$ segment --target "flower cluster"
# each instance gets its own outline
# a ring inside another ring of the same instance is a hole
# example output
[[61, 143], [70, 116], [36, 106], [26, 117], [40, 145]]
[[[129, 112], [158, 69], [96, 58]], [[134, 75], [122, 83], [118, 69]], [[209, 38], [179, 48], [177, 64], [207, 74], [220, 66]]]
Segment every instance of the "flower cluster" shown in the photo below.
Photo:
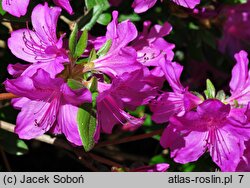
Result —
[[[64, 33], [58, 39], [56, 31], [57, 21], [61, 11], [59, 7], [50, 8], [46, 2], [44, 5], [39, 4], [34, 8], [31, 16], [32, 20], [33, 29], [22, 29], [13, 31], [8, 41], [8, 45], [12, 53], [17, 57], [29, 63], [27, 64], [10, 64], [8, 68], [9, 73], [13, 75], [14, 79], [6, 80], [5, 85], [8, 91], [20, 97], [12, 101], [14, 107], [21, 110], [18, 116], [15, 131], [22, 139], [30, 139], [43, 134], [48, 131], [54, 134], [64, 134], [69, 141], [75, 145], [82, 145], [83, 143], [80, 133], [79, 126], [80, 122], [77, 122], [78, 110], [89, 104], [93, 104], [94, 110], [90, 112], [94, 117], [93, 133], [94, 141], [97, 142], [101, 132], [107, 133], [111, 134], [113, 127], [117, 124], [124, 125], [124, 129], [135, 130], [143, 123], [143, 117], [137, 118], [132, 116], [124, 110], [126, 109], [133, 110], [139, 106], [147, 104], [157, 96], [157, 91], [164, 81], [162, 72], [157, 65], [158, 60], [165, 61], [169, 61], [173, 59], [173, 54], [172, 50], [174, 45], [165, 41], [162, 37], [168, 34], [171, 30], [171, 26], [167, 23], [162, 26], [156, 25], [150, 29], [150, 22], [145, 22], [143, 33], [138, 33], [134, 24], [128, 20], [118, 23], [118, 12], [113, 12], [113, 21], [108, 25], [106, 35], [97, 38], [92, 37], [86, 42], [88, 47], [77, 56], [74, 56], [73, 52], [66, 48], [63, 43]], [[149, 69], [149, 67], [153, 66], [153, 69]], [[14, 41], [20, 41], [18, 44]]]
[[250, 87], [250, 72], [248, 69], [248, 60], [246, 51], [241, 51], [234, 56], [237, 62], [233, 69], [230, 84], [231, 92], [231, 96], [227, 97], [221, 89], [215, 96], [215, 90], [210, 81], [208, 81], [208, 88], [205, 92], [206, 100], [201, 96], [199, 99], [182, 86], [179, 80], [182, 69], [181, 65], [173, 64], [165, 70], [165, 76], [174, 92], [167, 92], [162, 94], [157, 100], [152, 103], [151, 108], [154, 113], [153, 117], [156, 122], [165, 122], [169, 121], [169, 124], [164, 131], [160, 142], [163, 147], [170, 147], [172, 156], [176, 162], [185, 164], [189, 162], [196, 161], [204, 152], [208, 151], [215, 163], [219, 166], [222, 171], [230, 171], [243, 170], [249, 167], [237, 167], [242, 159], [249, 160], [244, 152], [248, 153], [249, 148], [247, 144], [250, 137], [249, 109], [250, 105], [249, 101]]
[[[32, 29], [27, 23], [27, 28], [13, 30], [8, 41], [8, 47], [15, 56], [28, 63], [9, 64], [8, 71], [14, 78], [4, 81], [5, 89], [16, 96], [12, 101], [12, 105], [20, 111], [17, 118], [15, 131], [21, 139], [31, 139], [48, 132], [55, 135], [63, 134], [73, 146], [82, 146], [89, 152], [99, 140], [102, 133], [111, 134], [114, 130], [135, 131], [144, 123], [145, 117], [136, 117], [129, 113], [141, 106], [148, 106], [152, 114], [152, 120], [156, 123], [162, 123], [166, 124], [160, 139], [160, 143], [163, 148], [169, 148], [171, 157], [175, 162], [183, 164], [196, 161], [205, 153], [209, 153], [213, 161], [223, 171], [250, 171], [250, 76], [248, 56], [247, 52], [243, 50], [239, 41], [248, 39], [249, 4], [226, 8], [223, 12], [228, 18], [224, 23], [224, 30], [225, 34], [219, 43], [222, 52], [230, 47], [230, 53], [234, 55], [236, 63], [232, 70], [231, 80], [229, 84], [230, 91], [227, 95], [222, 89], [216, 93], [215, 88], [211, 81], [207, 79], [207, 87], [203, 94], [192, 91], [181, 82], [183, 66], [174, 61], [174, 52], [175, 44], [168, 42], [165, 38], [172, 30], [171, 24], [167, 22], [153, 25], [150, 21], [143, 21], [142, 32], [138, 31], [135, 25], [129, 20], [118, 22], [118, 11], [112, 11], [112, 20], [107, 26], [105, 36], [92, 36], [88, 30], [79, 31], [77, 23], [67, 40], [67, 33], [57, 33], [57, 23], [63, 7], [69, 14], [73, 13], [69, 0], [52, 0], [58, 6], [50, 7], [47, 2], [35, 6], [31, 15]], [[2, 8], [14, 16], [19, 17], [26, 14], [30, 1], [2, 0]], [[136, 13], [142, 13], [154, 6], [157, 0], [134, 0], [132, 6]], [[132, 169], [129, 171], [166, 171], [170, 166], [165, 163]], [[188, 11], [199, 4], [201, 0], [171, 0]], [[162, 89], [166, 81], [171, 90], [166, 91]], [[116, 6], [122, 1], [109, 1], [112, 5]]]

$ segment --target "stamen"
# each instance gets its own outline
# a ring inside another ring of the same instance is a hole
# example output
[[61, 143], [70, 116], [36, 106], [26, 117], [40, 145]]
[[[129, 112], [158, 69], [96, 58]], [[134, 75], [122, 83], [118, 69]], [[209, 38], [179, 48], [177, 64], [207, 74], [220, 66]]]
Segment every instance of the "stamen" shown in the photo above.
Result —
[[[42, 101], [44, 102], [43, 104], [39, 109], [38, 111], [34, 112], [34, 116], [36, 116], [41, 113], [43, 114], [39, 115], [40, 118], [39, 119], [35, 119], [34, 122], [35, 126], [40, 127], [44, 130], [45, 130], [49, 127], [50, 128], [54, 123], [55, 122], [58, 111], [60, 104], [60, 100], [61, 96], [60, 96], [61, 94], [57, 92], [53, 92], [50, 97], [49, 97], [45, 100]], [[46, 110], [43, 112], [44, 107]]]

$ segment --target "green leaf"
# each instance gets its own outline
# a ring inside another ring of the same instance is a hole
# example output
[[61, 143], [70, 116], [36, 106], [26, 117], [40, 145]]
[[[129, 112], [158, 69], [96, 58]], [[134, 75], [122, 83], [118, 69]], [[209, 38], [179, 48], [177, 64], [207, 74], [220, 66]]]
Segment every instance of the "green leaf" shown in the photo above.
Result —
[[3, 10], [2, 5], [2, 0], [0, 0], [0, 14], [3, 16], [7, 13]]
[[76, 46], [74, 56], [75, 58], [79, 58], [84, 52], [87, 46], [88, 38], [88, 31], [86, 30], [84, 30]]
[[226, 95], [224, 91], [223, 90], [219, 90], [221, 91], [218, 91], [216, 95], [216, 99], [223, 101], [226, 99]]
[[247, 0], [222, 0], [222, 3], [225, 4], [242, 4], [247, 2]]
[[215, 91], [216, 93], [214, 85], [212, 83], [209, 79], [207, 79], [206, 84], [207, 84], [207, 88], [204, 92], [207, 99], [214, 98], [215, 98]]
[[119, 20], [118, 18], [119, 22], [121, 22], [129, 19], [132, 23], [133, 22], [140, 21], [141, 19], [141, 18], [138, 14], [134, 13], [131, 14], [127, 15], [125, 15], [123, 14], [119, 16]]
[[6, 13], [7, 12], [3, 10], [2, 5], [2, 0], [0, 0], [0, 13], [3, 17]]
[[69, 39], [69, 48], [71, 55], [74, 55], [75, 53], [76, 46], [77, 44], [78, 26], [76, 23], [75, 25], [72, 32], [71, 33]]
[[189, 25], [189, 29], [195, 30], [199, 30], [199, 26], [197, 25], [194, 24], [196, 23], [190, 22]]
[[72, 89], [74, 90], [79, 89], [84, 87], [81, 82], [78, 81], [73, 79], [68, 79], [67, 81], [67, 85]]
[[79, 60], [75, 63], [78, 64], [84, 64], [88, 62], [88, 58], [84, 58]]
[[6, 131], [0, 130], [0, 146], [8, 153], [15, 155], [23, 155], [27, 153], [29, 149], [28, 150], [28, 146], [25, 143], [25, 142], [19, 139], [18, 138], [15, 134], [11, 133]]
[[110, 13], [104, 13], [100, 15], [97, 21], [97, 23], [98, 23], [105, 26], [109, 24], [112, 18]]
[[167, 161], [165, 156], [161, 155], [157, 155], [153, 157], [152, 157], [149, 163], [151, 165], [157, 164], [160, 163], [166, 163]]
[[98, 86], [98, 81], [96, 77], [92, 77], [91, 81], [90, 90], [92, 93], [95, 92], [99, 91], [97, 90]]
[[96, 4], [96, 0], [85, 0], [85, 4], [88, 10], [92, 9]]
[[88, 10], [89, 10], [95, 7], [95, 6], [99, 6], [107, 9], [110, 5], [108, 1], [109, 0], [85, 0], [85, 4]]
[[107, 40], [103, 46], [99, 49], [97, 53], [98, 57], [101, 57], [106, 55], [110, 49], [110, 48], [112, 44], [112, 40], [110, 39], [108, 40]]
[[191, 163], [187, 163], [187, 164], [182, 165], [181, 169], [183, 170], [181, 171], [187, 172], [191, 172], [195, 169], [196, 165]]
[[93, 92], [92, 95], [92, 104], [93, 108], [96, 108], [96, 100], [98, 96], [99, 93], [97, 92]]
[[[85, 30], [91, 30], [91, 29], [100, 17], [102, 13], [110, 7], [110, 5], [108, 1], [109, 0], [85, 0], [85, 4], [86, 4], [88, 11], [93, 10], [92, 13], [92, 15], [90, 20], [81, 30], [87, 29]], [[81, 18], [84, 19], [84, 18], [85, 17]]]
[[191, 93], [192, 93], [198, 97], [203, 101], [204, 101], [204, 97], [199, 93], [195, 91], [191, 91]]
[[89, 63], [97, 59], [97, 54], [95, 49], [92, 49], [89, 56], [88, 63]]
[[94, 146], [95, 145], [94, 134], [96, 130], [96, 118], [94, 113], [92, 109], [92, 104], [90, 103], [86, 103], [82, 105], [78, 110], [77, 118], [78, 128], [83, 145], [84, 148], [86, 152], [90, 151]]

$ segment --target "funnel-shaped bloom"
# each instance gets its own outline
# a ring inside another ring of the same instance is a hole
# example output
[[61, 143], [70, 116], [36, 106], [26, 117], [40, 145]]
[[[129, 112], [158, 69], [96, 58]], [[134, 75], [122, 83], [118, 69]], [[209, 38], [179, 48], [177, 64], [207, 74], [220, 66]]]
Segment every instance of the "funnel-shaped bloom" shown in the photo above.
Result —
[[94, 69], [98, 71], [100, 71], [110, 76], [111, 77], [113, 77], [121, 75], [126, 72], [133, 72], [133, 71], [141, 68], [142, 67], [140, 63], [136, 61], [136, 56], [137, 58], [136, 52], [132, 47], [128, 47], [128, 44], [137, 37], [137, 31], [135, 25], [128, 20], [120, 23], [118, 23], [118, 12], [114, 10], [113, 15], [113, 20], [107, 27], [106, 40], [112, 40], [112, 44], [110, 49], [108, 53], [104, 56], [94, 61]]
[[[24, 16], [26, 14], [27, 10], [30, 0], [2, 0], [2, 4], [3, 10], [7, 11], [10, 14], [14, 16], [19, 17]], [[69, 0], [53, 0], [55, 4], [63, 8], [68, 11], [68, 13], [72, 14], [73, 12], [73, 11], [70, 5]]]
[[167, 122], [171, 116], [176, 115], [181, 116], [186, 112], [194, 108], [200, 103], [201, 103], [201, 99], [189, 92], [187, 88], [184, 88], [180, 82], [180, 78], [183, 68], [181, 65], [163, 60], [159, 62], [166, 79], [173, 90], [173, 92], [165, 92], [159, 96], [157, 100], [152, 102], [150, 105], [151, 110], [153, 113], [152, 118], [155, 122], [160, 123]]
[[243, 155], [245, 147], [243, 142], [249, 140], [250, 136], [250, 129], [243, 123], [234, 118], [236, 115], [234, 111], [232, 111], [230, 105], [226, 105], [215, 99], [208, 99], [198, 106], [196, 111], [190, 111], [181, 117], [175, 116], [171, 118], [169, 126], [165, 129], [160, 142], [163, 147], [170, 147], [171, 151], [171, 157], [173, 157], [176, 162], [182, 163], [186, 163], [197, 160], [204, 152], [208, 151], [210, 154], [214, 162], [220, 167], [222, 171], [235, 171]]
[[56, 33], [57, 20], [61, 12], [61, 9], [57, 7], [49, 8], [46, 2], [44, 6], [40, 4], [35, 7], [32, 13], [31, 19], [34, 30], [26, 29], [22, 29], [11, 32], [11, 36], [8, 41], [8, 45], [13, 54], [17, 57], [28, 62], [33, 63], [29, 68], [29, 72], [31, 68], [33, 73], [39, 68], [47, 70], [53, 76], [58, 73], [62, 71], [64, 68], [62, 64], [63, 63], [68, 61], [67, 53], [63, 48], [63, 44], [62, 37], [58, 39]]
[[143, 70], [138, 70], [131, 73], [125, 73], [121, 76], [113, 80], [112, 84], [99, 94], [97, 98], [97, 112], [99, 132], [101, 131], [105, 133], [111, 133], [114, 125], [118, 124], [122, 124], [124, 128], [129, 127], [129, 129], [137, 128], [144, 122], [143, 118], [137, 118], [132, 116], [123, 110], [126, 108], [133, 110], [138, 106], [147, 104], [150, 100], [154, 98], [157, 93], [155, 89], [148, 85], [144, 79], [146, 72]]
[[78, 108], [79, 105], [85, 102], [91, 102], [91, 93], [87, 89], [71, 90], [64, 81], [63, 79], [59, 78], [52, 79], [49, 74], [41, 69], [39, 69], [32, 77], [22, 76], [16, 79], [5, 81], [6, 90], [21, 97], [26, 97], [15, 101], [15, 106], [22, 109], [18, 115], [15, 130], [21, 139], [31, 139], [41, 135], [48, 131], [49, 131], [55, 134], [59, 134], [63, 133], [70, 142], [76, 145], [82, 145], [78, 130], [76, 119]]
[[131, 46], [137, 51], [137, 60], [141, 63], [146, 66], [159, 66], [158, 63], [161, 58], [165, 57], [167, 61], [172, 61], [174, 56], [173, 47], [174, 49], [175, 45], [167, 42], [163, 37], [164, 37], [170, 33], [172, 29], [172, 26], [167, 22], [162, 25], [155, 25], [151, 28], [150, 29], [151, 23], [150, 21], [145, 21], [143, 25], [144, 25], [143, 30], [133, 42]]

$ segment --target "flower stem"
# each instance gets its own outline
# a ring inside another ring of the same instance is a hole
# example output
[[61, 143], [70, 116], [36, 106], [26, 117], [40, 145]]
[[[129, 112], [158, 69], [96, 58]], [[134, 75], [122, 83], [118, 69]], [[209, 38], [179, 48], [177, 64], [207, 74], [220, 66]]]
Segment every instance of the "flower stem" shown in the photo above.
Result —
[[17, 98], [19, 97], [11, 93], [0, 93], [0, 100], [7, 100], [15, 98]]

